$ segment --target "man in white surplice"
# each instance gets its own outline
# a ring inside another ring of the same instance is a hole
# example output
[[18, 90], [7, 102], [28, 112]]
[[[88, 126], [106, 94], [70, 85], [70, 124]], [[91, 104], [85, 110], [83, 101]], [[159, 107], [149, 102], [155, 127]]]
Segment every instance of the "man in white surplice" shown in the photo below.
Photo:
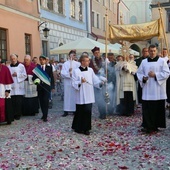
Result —
[[73, 86], [76, 90], [76, 110], [73, 121], [72, 125], [72, 129], [74, 129], [74, 131], [78, 133], [82, 133], [86, 135], [88, 135], [91, 133], [89, 132], [91, 129], [91, 119], [92, 103], [94, 103], [95, 102], [94, 89], [93, 85], [94, 86], [98, 88], [99, 88], [102, 86], [102, 82], [101, 81], [95, 74], [92, 68], [88, 67], [90, 61], [87, 53], [83, 53], [81, 57], [80, 58], [81, 66], [73, 71], [73, 80], [72, 82]]
[[27, 77], [26, 71], [24, 65], [18, 62], [18, 58], [15, 54], [11, 54], [13, 55], [10, 55], [11, 65], [10, 63], [9, 69], [13, 79], [14, 83], [12, 85], [11, 96], [14, 112], [14, 118], [17, 120], [19, 120], [22, 114], [22, 105], [23, 97], [25, 94], [25, 90], [24, 81]]
[[142, 132], [144, 132], [149, 133], [158, 131], [158, 127], [165, 128], [166, 128], [165, 106], [165, 99], [167, 98], [166, 91], [166, 81], [170, 74], [170, 72], [167, 64], [165, 60], [157, 56], [157, 50], [155, 45], [150, 45], [149, 50], [149, 56], [148, 58], [143, 60], [137, 72], [137, 76], [139, 81], [142, 88], [142, 97], [143, 103], [142, 101], [143, 122], [143, 127]]
[[76, 61], [74, 61], [74, 59], [76, 55], [76, 54], [75, 50], [71, 50], [69, 53], [69, 57], [68, 61], [67, 61], [63, 64], [61, 72], [61, 76], [63, 77], [64, 81], [64, 114], [62, 115], [63, 117], [67, 116], [69, 112], [75, 112], [76, 108], [75, 99], [75, 90], [72, 86], [72, 74], [74, 70], [75, 69], [79, 67], [80, 65], [80, 63]]

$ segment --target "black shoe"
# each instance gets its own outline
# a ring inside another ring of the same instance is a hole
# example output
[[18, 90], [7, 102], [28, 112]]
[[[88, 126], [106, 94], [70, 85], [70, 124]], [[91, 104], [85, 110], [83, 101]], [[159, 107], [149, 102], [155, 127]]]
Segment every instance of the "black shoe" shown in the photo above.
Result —
[[156, 127], [156, 129], [147, 129], [146, 133], [149, 134], [154, 134], [158, 132], [159, 131]]
[[74, 130], [75, 132], [80, 134], [84, 132], [79, 130]]
[[106, 119], [106, 116], [104, 115], [100, 115], [99, 118], [102, 119]]
[[7, 121], [7, 125], [10, 125], [11, 123], [11, 121]]
[[85, 131], [84, 134], [86, 135], [90, 135], [90, 132], [89, 131]]
[[68, 116], [68, 112], [64, 111], [64, 114], [61, 116], [64, 117]]
[[141, 132], [147, 132], [147, 129], [145, 128], [143, 128], [142, 127]]
[[41, 119], [43, 120], [44, 118], [42, 115]]
[[14, 119], [16, 120], [20, 120], [20, 116], [15, 116]]
[[44, 118], [43, 121], [46, 122], [48, 121], [47, 118]]

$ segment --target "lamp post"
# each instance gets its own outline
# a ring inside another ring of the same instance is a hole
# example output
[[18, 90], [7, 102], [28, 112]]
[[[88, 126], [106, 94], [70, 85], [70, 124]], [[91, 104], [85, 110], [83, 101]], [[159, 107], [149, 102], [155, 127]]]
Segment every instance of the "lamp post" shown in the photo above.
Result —
[[40, 29], [39, 30], [40, 26], [44, 24], [45, 22], [45, 28], [42, 30], [43, 32], [44, 37], [46, 38], [50, 35], [49, 34], [50, 29], [48, 28], [47, 27], [47, 22], [45, 21], [41, 23], [40, 23], [38, 27], [38, 29], [39, 31]]

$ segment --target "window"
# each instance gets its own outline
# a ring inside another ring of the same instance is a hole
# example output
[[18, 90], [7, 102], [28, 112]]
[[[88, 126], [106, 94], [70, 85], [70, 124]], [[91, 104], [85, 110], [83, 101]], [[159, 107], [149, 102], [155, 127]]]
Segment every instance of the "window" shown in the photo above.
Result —
[[79, 20], [82, 21], [83, 21], [83, 17], [82, 8], [83, 5], [81, 1], [79, 1]]
[[107, 5], [106, 4], [105, 0], [103, 0], [103, 6]]
[[106, 31], [106, 20], [104, 16], [103, 19], [103, 31]]
[[75, 0], [71, 0], [71, 17], [74, 18], [75, 18]]
[[49, 10], [53, 10], [54, 9], [53, 6], [53, 0], [47, 0], [47, 6]]
[[42, 41], [42, 54], [46, 56], [48, 56], [48, 42], [46, 41]]
[[99, 28], [99, 24], [100, 20], [99, 14], [97, 14], [97, 28]]
[[63, 14], [63, 0], [58, 0], [58, 12], [61, 14]]
[[113, 1], [113, 14], [115, 10], [115, 8], [114, 10], [115, 6]]
[[2, 58], [3, 59], [7, 59], [7, 39], [6, 30], [1, 28], [0, 29], [0, 55]]
[[91, 25], [92, 23], [92, 27], [94, 27], [94, 12], [92, 12], [91, 23], [92, 21]]
[[29, 34], [25, 34], [25, 54], [27, 54], [31, 55], [31, 35]]
[[109, 6], [110, 11], [111, 9], [111, 0], [109, 0], [109, 5], [108, 3]]
[[[60, 61], [63, 56], [63, 54], [59, 54], [59, 59]], [[60, 43], [59, 46], [62, 46], [63, 44], [64, 43]]]
[[136, 24], [137, 23], [137, 19], [136, 16], [131, 16], [130, 20], [130, 24]]

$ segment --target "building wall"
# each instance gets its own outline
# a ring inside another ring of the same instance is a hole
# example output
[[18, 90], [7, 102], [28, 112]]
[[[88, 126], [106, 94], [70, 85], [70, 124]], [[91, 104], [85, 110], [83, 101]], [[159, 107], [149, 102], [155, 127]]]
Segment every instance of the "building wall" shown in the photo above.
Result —
[[118, 16], [119, 14], [118, 18], [119, 16], [118, 24], [129, 24], [130, 22], [130, 10], [126, 4], [125, 5], [124, 1], [120, 1], [119, 6], [119, 11]]
[[40, 35], [38, 29], [39, 20], [38, 15], [37, 8], [33, 7], [33, 9], [31, 9], [33, 4], [34, 5], [35, 5], [35, 1], [32, 5], [29, 6], [25, 0], [22, 0], [22, 2], [25, 1], [25, 2], [28, 6], [27, 5], [27, 11], [29, 11], [33, 10], [35, 15], [28, 14], [23, 12], [20, 12], [25, 9], [20, 7], [19, 5], [17, 9], [17, 5], [19, 2], [15, 4], [14, 5], [14, 1], [11, 0], [11, 3], [7, 0], [3, 2], [2, 0], [0, 2], [0, 27], [1, 29], [5, 29], [7, 33], [7, 58], [5, 59], [9, 60], [9, 55], [13, 53], [18, 54], [20, 62], [21, 61], [23, 61], [25, 53], [25, 34], [29, 34], [31, 37], [31, 56], [39, 56], [41, 52], [40, 49]]
[[[162, 15], [163, 23], [165, 34], [166, 40], [167, 38], [168, 48], [170, 45], [170, 19], [169, 21], [170, 15], [170, 3], [168, 2], [164, 2], [166, 3], [161, 3], [161, 7]], [[156, 37], [152, 39], [151, 43], [154, 44], [158, 45], [158, 48], [160, 52], [162, 48], [166, 47], [165, 39], [163, 35], [163, 40], [161, 40]], [[160, 18], [160, 15], [159, 10], [157, 4], [153, 3], [156, 5], [151, 5], [152, 9], [152, 19], [155, 20]], [[169, 16], [168, 14], [169, 11]]]
[[151, 0], [133, 1], [135, 0], [123, 0], [124, 2], [130, 10], [130, 19], [131, 23], [134, 19], [133, 20], [134, 16], [136, 19], [136, 23], [140, 23], [147, 22], [151, 21], [151, 12], [150, 8]]
[[[47, 21], [47, 25], [50, 30], [49, 35], [49, 36], [46, 40], [43, 36], [41, 31], [41, 40], [43, 41], [47, 41], [47, 52], [49, 56], [49, 50], [57, 47], [61, 44], [65, 44], [69, 42], [83, 37], [87, 37], [88, 30], [87, 19], [87, 6], [89, 2], [88, 0], [79, 0], [81, 1], [83, 5], [83, 9], [82, 11], [83, 15], [82, 17], [82, 21], [79, 20], [78, 5], [78, 1], [76, 0], [75, 3], [75, 18], [71, 18], [71, 4], [70, 0], [63, 0], [64, 5], [63, 6], [63, 14], [57, 12], [56, 8], [57, 0], [53, 0], [54, 10], [49, 10], [47, 6], [47, 2], [46, 0], [42, 0], [41, 7], [41, 21]], [[50, 56], [59, 59], [58, 55], [53, 55], [55, 56]], [[42, 25], [41, 29], [43, 29], [45, 25]], [[44, 50], [43, 48], [42, 51]]]
[[[151, 0], [133, 1], [135, 0], [123, 0], [124, 4], [126, 5], [129, 10], [129, 24], [136, 24], [143, 23], [151, 21], [151, 11], [150, 6]], [[148, 41], [139, 41], [141, 42], [129, 43], [129, 47], [130, 46], [136, 47], [135, 46], [137, 47], [133, 49], [136, 50], [141, 53], [141, 51], [143, 48], [149, 46]]]
[[37, 4], [37, 0], [31, 1], [33, 0], [0, 0], [0, 4], [8, 7], [17, 11], [19, 11], [30, 15], [35, 17], [39, 17], [39, 15], [37, 7], [38, 7]]
[[[92, 0], [91, 8], [92, 12], [91, 16], [92, 22], [91, 20], [92, 28], [92, 33], [93, 33], [97, 36], [93, 38], [97, 38], [99, 41], [103, 42], [105, 38], [106, 23], [104, 18], [106, 18], [106, 14], [108, 15], [108, 23], [113, 24], [117, 24], [117, 1], [109, 0], [104, 0], [106, 1], [100, 0]], [[92, 16], [94, 13], [94, 18], [93, 20]], [[97, 16], [99, 16], [99, 20], [98, 21]], [[106, 8], [107, 8], [107, 12], [106, 13]], [[106, 3], [103, 3], [104, 2]]]

